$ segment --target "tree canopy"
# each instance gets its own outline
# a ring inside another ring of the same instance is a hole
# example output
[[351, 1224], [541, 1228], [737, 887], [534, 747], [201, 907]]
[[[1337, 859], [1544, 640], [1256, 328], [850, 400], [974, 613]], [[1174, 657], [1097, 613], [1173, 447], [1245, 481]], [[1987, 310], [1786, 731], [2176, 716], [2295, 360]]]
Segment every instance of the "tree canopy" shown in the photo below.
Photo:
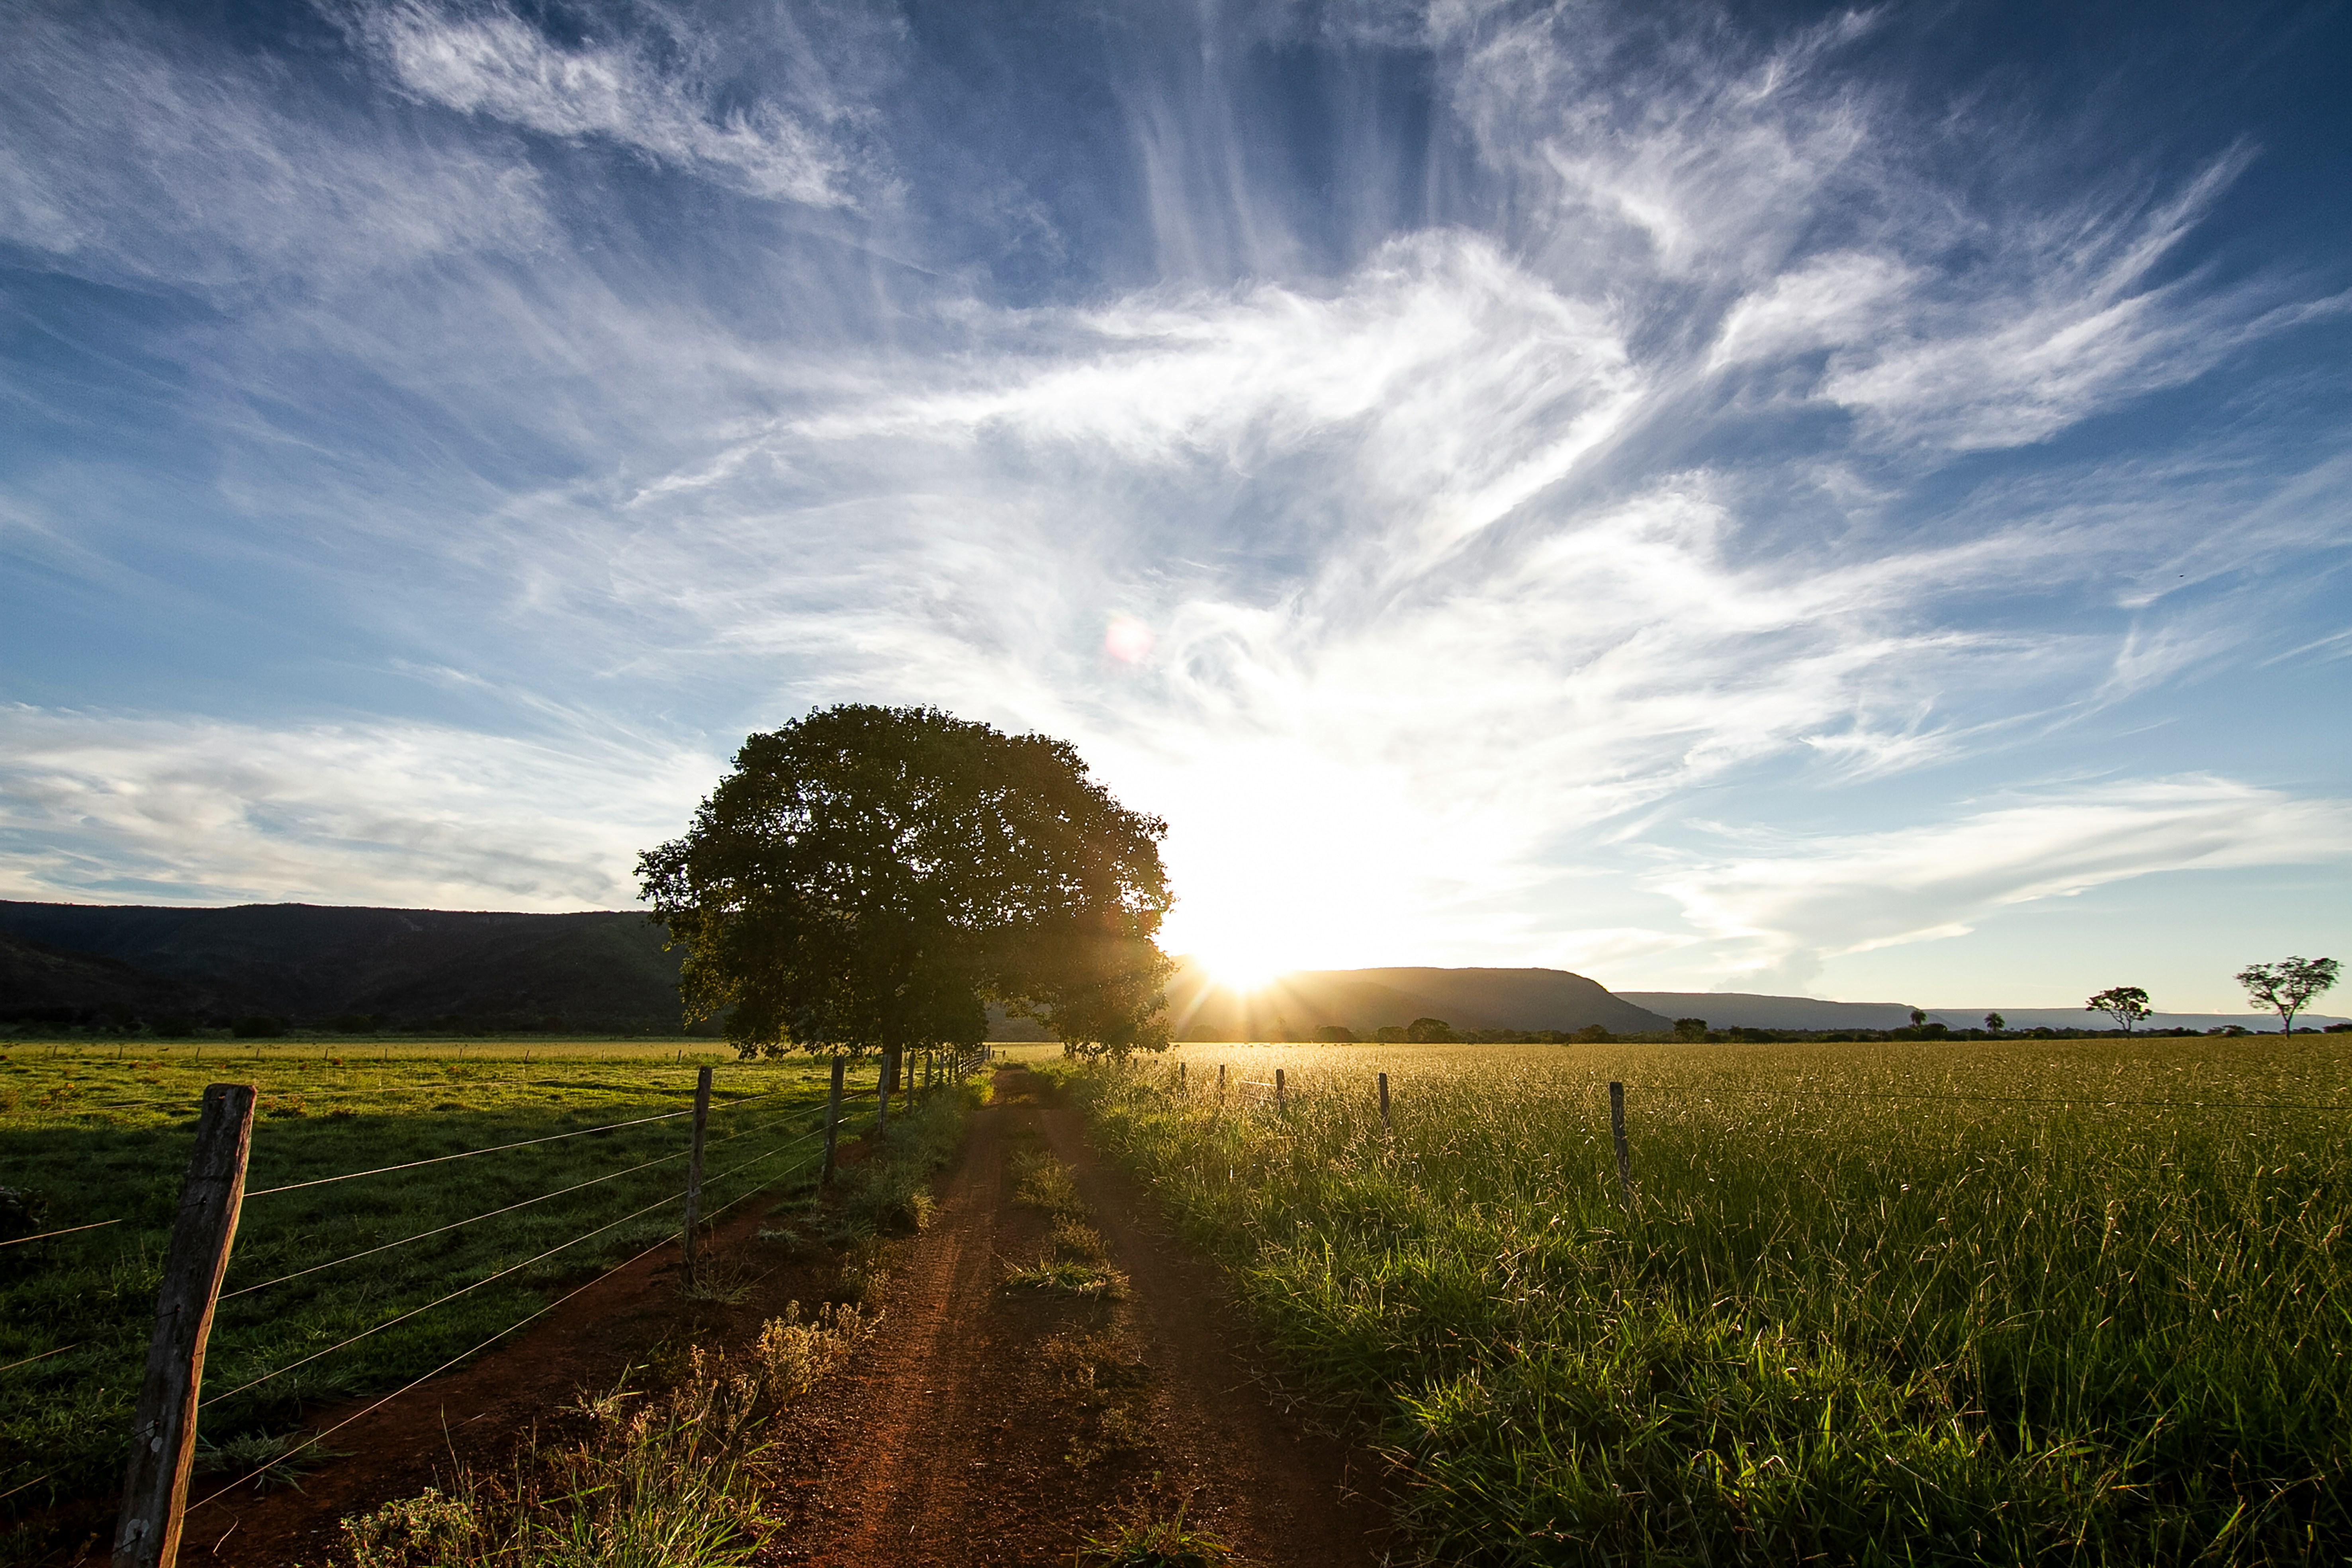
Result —
[[2105, 1012], [2115, 1020], [2116, 1026], [2130, 1034], [2139, 1022], [2151, 1016], [2148, 993], [2143, 988], [2133, 986], [2116, 986], [2099, 992], [2086, 1000], [2085, 1010]]
[[2292, 1032], [2294, 1016], [2315, 996], [2333, 987], [2341, 971], [2338, 962], [2331, 958], [2307, 959], [2294, 955], [2273, 963], [2255, 963], [2240, 972], [2234, 978], [2245, 988], [2251, 1000], [2282, 1016], [2282, 1033]]
[[639, 857], [638, 876], [653, 916], [687, 952], [679, 986], [688, 1021], [719, 1017], [727, 1038], [746, 1054], [829, 1047], [895, 1057], [906, 1047], [980, 1042], [991, 1000], [1037, 1018], [1066, 1040], [1119, 1050], [1166, 1044], [1162, 984], [1171, 966], [1153, 940], [1171, 900], [1158, 848], [1165, 823], [1124, 808], [1092, 778], [1072, 745], [1040, 734], [1015, 736], [931, 709], [841, 704], [748, 739], [685, 835]]

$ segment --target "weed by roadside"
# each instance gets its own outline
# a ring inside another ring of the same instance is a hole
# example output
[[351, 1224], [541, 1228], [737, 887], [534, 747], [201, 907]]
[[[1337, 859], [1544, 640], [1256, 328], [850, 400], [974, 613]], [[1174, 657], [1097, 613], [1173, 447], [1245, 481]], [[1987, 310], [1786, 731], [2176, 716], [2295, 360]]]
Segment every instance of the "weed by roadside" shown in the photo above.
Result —
[[1112, 1513], [1104, 1531], [1085, 1541], [1077, 1560], [1083, 1568], [1239, 1568], [1241, 1561], [1224, 1541], [1185, 1524], [1189, 1500], [1180, 1500], [1171, 1513], [1163, 1501], [1145, 1493]]
[[965, 1116], [985, 1098], [981, 1086], [966, 1084], [934, 1092], [892, 1121], [872, 1155], [845, 1173], [843, 1197], [830, 1227], [835, 1240], [852, 1240], [869, 1235], [908, 1235], [928, 1226], [935, 1203], [928, 1186], [931, 1177], [950, 1162], [961, 1142]]
[[624, 1384], [604, 1394], [582, 1397], [565, 1415], [585, 1427], [572, 1442], [549, 1444], [534, 1436], [505, 1473], [461, 1467], [446, 1494], [434, 1488], [346, 1521], [339, 1568], [564, 1568], [593, 1563], [603, 1568], [728, 1568], [749, 1562], [772, 1526], [758, 1506], [768, 1482], [761, 1465], [772, 1447], [766, 1431], [774, 1417], [853, 1350], [872, 1325], [855, 1307], [824, 1307], [804, 1321], [796, 1303], [783, 1316], [770, 1321], [740, 1363], [697, 1346], [687, 1351], [680, 1377], [667, 1389], [648, 1394]]
[[299, 1429], [273, 1435], [245, 1432], [215, 1446], [199, 1437], [194, 1467], [198, 1473], [247, 1479], [257, 1494], [287, 1485], [300, 1489], [300, 1479], [329, 1460], [349, 1457], [349, 1451], [325, 1448], [314, 1444], [299, 1447], [302, 1435]]
[[1055, 1375], [1060, 1394], [1077, 1407], [1077, 1428], [1065, 1459], [1079, 1470], [1112, 1454], [1142, 1449], [1150, 1443], [1143, 1415], [1148, 1400], [1150, 1370], [1119, 1333], [1111, 1331], [1087, 1335], [1061, 1335], [1046, 1341], [1041, 1348], [1042, 1361]]
[[699, 1258], [694, 1279], [679, 1279], [678, 1292], [687, 1300], [734, 1306], [743, 1300], [764, 1274], [737, 1254], [723, 1253]]
[[1111, 1300], [1124, 1297], [1129, 1284], [1125, 1275], [1110, 1265], [1099, 1233], [1087, 1221], [1092, 1217], [1066, 1166], [1046, 1152], [1022, 1150], [1013, 1154], [1016, 1201], [1045, 1211], [1054, 1217], [1047, 1248], [1034, 1263], [1008, 1266], [1006, 1284], [1021, 1288], [1054, 1290], [1084, 1297]]
[[889, 1246], [879, 1237], [870, 1236], [850, 1242], [845, 1252], [835, 1300], [871, 1311], [878, 1311], [885, 1297], [889, 1278]]

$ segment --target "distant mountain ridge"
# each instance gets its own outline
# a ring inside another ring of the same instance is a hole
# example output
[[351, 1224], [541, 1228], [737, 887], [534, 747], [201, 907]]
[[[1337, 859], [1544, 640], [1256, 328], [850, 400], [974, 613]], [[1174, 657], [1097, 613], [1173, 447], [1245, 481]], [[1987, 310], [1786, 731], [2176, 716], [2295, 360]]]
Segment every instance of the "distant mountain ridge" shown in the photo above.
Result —
[[1171, 1029], [1179, 1040], [1312, 1039], [1324, 1027], [1341, 1027], [1368, 1039], [1380, 1028], [1407, 1026], [1419, 1017], [1439, 1017], [1457, 1030], [1572, 1031], [1597, 1025], [1618, 1034], [1670, 1030], [1670, 1020], [1624, 1000], [1585, 976], [1557, 969], [1403, 967], [1290, 972], [1246, 993], [1223, 986], [1202, 964], [1182, 962], [1168, 987]]
[[[677, 984], [681, 955], [664, 950], [664, 932], [637, 911], [536, 914], [279, 904], [209, 908], [84, 905], [0, 900], [0, 1023], [88, 1021], [99, 1017], [214, 1021], [261, 1014], [304, 1025], [364, 1014], [385, 1024], [503, 1030], [552, 1028], [594, 1034], [676, 1034], [681, 1029]], [[1362, 1039], [1429, 1016], [1463, 1031], [1571, 1032], [1596, 1025], [1620, 1035], [1668, 1032], [1675, 1018], [1696, 1016], [1719, 1028], [1885, 1029], [1907, 1026], [1911, 1005], [1730, 993], [1610, 992], [1588, 977], [1556, 969], [1396, 967], [1292, 972], [1245, 994], [1222, 985], [1199, 963], [1182, 962], [1169, 986], [1171, 1028], [1180, 1039], [1313, 1039], [1323, 1028], [1346, 1028]], [[2003, 1009], [2011, 1027], [2099, 1026], [2104, 1020], [2075, 1009]], [[2157, 1015], [2147, 1027], [2266, 1026], [2257, 1015]], [[992, 1039], [1045, 1040], [1042, 1028], [992, 1008]], [[1928, 1009], [1931, 1017], [1956, 1028], [1980, 1024], [1984, 1010]], [[2305, 1016], [2315, 1027], [2343, 1020], [2316, 1011]]]
[[258, 1013], [306, 1023], [357, 1013], [399, 1022], [453, 1019], [478, 1027], [562, 1027], [597, 1033], [678, 1032], [677, 954], [663, 951], [664, 933], [641, 914], [623, 911], [544, 914], [403, 910], [285, 904], [207, 909], [0, 902], [0, 1016], [121, 1006], [151, 1020], [166, 1013], [215, 1018]]
[[[1906, 1003], [1859, 1003], [1729, 992], [1703, 993], [1627, 991], [1616, 994], [1630, 1002], [1674, 1018], [1698, 1016], [1717, 1029], [1737, 1027], [1809, 1030], [1888, 1029], [1909, 1026], [1913, 1005]], [[2042, 1027], [2108, 1028], [2106, 1018], [2083, 1008], [2012, 1007], [1945, 1008], [1924, 1008], [1930, 1020], [1956, 1029], [1981, 1027], [1987, 1013], [1999, 1012], [2011, 1030]], [[2179, 1027], [2204, 1030], [2234, 1025], [2254, 1030], [2278, 1028], [2275, 1016], [2247, 1013], [2157, 1013], [2139, 1026], [2150, 1029]], [[2306, 1022], [2316, 1027], [2345, 1021], [2333, 1014], [2298, 1015], [2298, 1027]]]
[[[104, 1011], [151, 1021], [173, 1016], [217, 1022], [257, 1013], [311, 1025], [354, 1013], [402, 1024], [508, 1028], [556, 1027], [594, 1033], [677, 1033], [679, 954], [663, 950], [664, 932], [635, 911], [534, 914], [279, 904], [209, 908], [81, 905], [0, 900], [0, 1021], [86, 1019]], [[1591, 979], [1558, 970], [1409, 967], [1295, 973], [1244, 995], [1218, 985], [1197, 964], [1182, 964], [1170, 986], [1171, 1020], [1180, 1038], [1311, 1038], [1329, 1026], [1365, 1037], [1430, 1016], [1467, 1030], [1570, 1031], [1597, 1024], [1616, 1033], [1660, 1031], [1669, 1021], [1617, 998]], [[1045, 1039], [1034, 1025], [992, 1009], [992, 1038]]]

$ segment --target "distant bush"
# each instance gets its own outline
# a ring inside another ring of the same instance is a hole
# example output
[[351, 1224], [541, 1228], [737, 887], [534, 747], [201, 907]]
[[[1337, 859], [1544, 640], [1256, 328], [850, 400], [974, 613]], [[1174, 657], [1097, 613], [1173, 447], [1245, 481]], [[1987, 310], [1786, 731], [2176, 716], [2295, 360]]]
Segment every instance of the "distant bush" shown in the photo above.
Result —
[[236, 1019], [231, 1026], [231, 1034], [236, 1038], [270, 1038], [282, 1037], [287, 1032], [284, 1021], [263, 1015]]
[[196, 1025], [194, 1019], [183, 1015], [172, 1015], [155, 1020], [152, 1025], [153, 1033], [162, 1038], [185, 1038], [195, 1034]]
[[331, 1020], [330, 1027], [339, 1033], [349, 1035], [373, 1033], [379, 1028], [379, 1023], [375, 1016], [346, 1012]]
[[1675, 1019], [1674, 1027], [1675, 1039], [1686, 1041], [1700, 1041], [1706, 1038], [1708, 1027], [1707, 1020], [1697, 1017], [1685, 1017]]
[[1407, 1043], [1424, 1044], [1457, 1043], [1457, 1037], [1450, 1024], [1444, 1020], [1433, 1017], [1424, 1016], [1416, 1019], [1404, 1029], [1404, 1038]]
[[1357, 1037], [1352, 1031], [1343, 1026], [1325, 1026], [1317, 1030], [1317, 1039], [1322, 1043], [1336, 1044], [1357, 1044]]

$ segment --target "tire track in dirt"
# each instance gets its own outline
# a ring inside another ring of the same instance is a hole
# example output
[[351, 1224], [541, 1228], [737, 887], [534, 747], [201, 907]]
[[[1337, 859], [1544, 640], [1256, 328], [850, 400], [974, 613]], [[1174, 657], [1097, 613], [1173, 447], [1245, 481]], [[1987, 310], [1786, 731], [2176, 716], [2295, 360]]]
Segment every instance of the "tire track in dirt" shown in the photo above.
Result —
[[1386, 1540], [1386, 1510], [1371, 1494], [1384, 1468], [1378, 1459], [1307, 1427], [1287, 1405], [1222, 1269], [1181, 1246], [1147, 1195], [1123, 1172], [1095, 1155], [1086, 1141], [1083, 1114], [1058, 1105], [1043, 1112], [1048, 1145], [1072, 1170], [1111, 1252], [1129, 1275], [1138, 1325], [1160, 1376], [1156, 1394], [1163, 1460], [1216, 1509], [1221, 1529], [1254, 1560], [1307, 1568], [1336, 1568], [1374, 1561], [1373, 1546]]
[[[1349, 1484], [1368, 1485], [1378, 1463], [1310, 1432], [1277, 1402], [1222, 1272], [1180, 1247], [1134, 1184], [1087, 1149], [1081, 1115], [1047, 1100], [1045, 1081], [1016, 1067], [997, 1073], [995, 1101], [972, 1114], [961, 1161], [945, 1178], [931, 1226], [898, 1247], [883, 1324], [859, 1364], [796, 1409], [777, 1510], [788, 1521], [762, 1558], [833, 1568], [982, 1568], [1065, 1562], [1113, 1512], [1141, 1500], [1162, 1517], [1181, 1500], [1189, 1521], [1224, 1540], [1259, 1568], [1360, 1568], [1378, 1562], [1388, 1537], [1386, 1509]], [[1081, 1300], [1005, 1287], [1005, 1260], [1036, 1257], [1048, 1230], [1045, 1216], [1014, 1203], [1011, 1157], [1021, 1147], [1047, 1149], [1072, 1169], [1110, 1257], [1133, 1286], [1124, 1300]], [[1056, 1347], [1111, 1338], [1140, 1353], [1150, 1389], [1142, 1438], [1091, 1454], [1080, 1437], [1089, 1417], [1057, 1367]]]

